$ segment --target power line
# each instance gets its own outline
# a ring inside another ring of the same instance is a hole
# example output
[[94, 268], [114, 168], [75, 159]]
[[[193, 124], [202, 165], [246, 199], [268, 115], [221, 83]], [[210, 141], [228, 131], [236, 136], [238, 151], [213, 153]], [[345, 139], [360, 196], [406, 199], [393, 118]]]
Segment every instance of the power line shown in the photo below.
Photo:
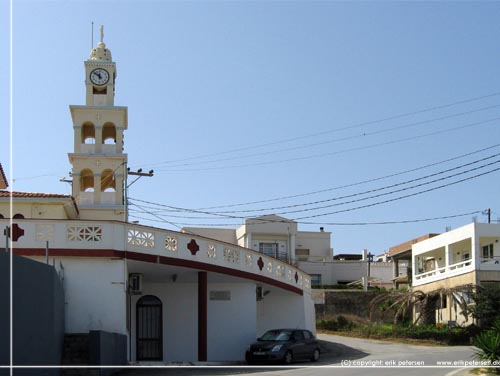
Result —
[[285, 159], [272, 161], [250, 163], [246, 164], [213, 167], [195, 168], [179, 170], [162, 169], [162, 168], [156, 170], [168, 172], [196, 172], [194, 171], [203, 172], [235, 168], [240, 168], [260, 166], [282, 163], [286, 163], [294, 161], [305, 160], [341, 154], [354, 151], [366, 150], [382, 146], [390, 145], [403, 142], [410, 141], [427, 137], [451, 132], [500, 120], [500, 116], [486, 120], [450, 128], [442, 130], [405, 138], [368, 145], [340, 150], [334, 152], [322, 153], [299, 157]]
[[[369, 190], [348, 195], [310, 202], [277, 207], [243, 210], [219, 211], [219, 213], [236, 213], [243, 212], [247, 213], [252, 212], [270, 211], [312, 205], [318, 204], [326, 202], [335, 201], [346, 198], [354, 197], [387, 189], [415, 182], [456, 170], [490, 159], [500, 156], [500, 153], [498, 153], [481, 159], [444, 170], [431, 174], [413, 179], [379, 188]], [[303, 209], [303, 211], [308, 211], [328, 207], [330, 206], [323, 206], [323, 207]], [[476, 170], [472, 169], [450, 176], [450, 177]], [[405, 190], [411, 188], [421, 186], [416, 184], [416, 186], [405, 188]], [[277, 214], [283, 214], [294, 213], [292, 212], [276, 213]], [[425, 184], [429, 184], [438, 180], [434, 180]], [[481, 168], [490, 165], [488, 164], [481, 166]], [[399, 192], [397, 190], [391, 192]], [[448, 176], [444, 179], [450, 178]], [[498, 163], [499, 161], [493, 162]]]
[[366, 132], [356, 135], [348, 136], [341, 138], [302, 145], [282, 149], [250, 154], [240, 156], [236, 156], [188, 163], [177, 164], [166, 166], [168, 168], [184, 167], [188, 166], [212, 163], [221, 162], [230, 160], [243, 159], [257, 156], [261, 156], [280, 153], [280, 152], [293, 151], [301, 149], [306, 149], [315, 146], [330, 144], [336, 142], [345, 141], [358, 138], [365, 138], [369, 136], [377, 135], [414, 126], [432, 123], [434, 122], [474, 113], [500, 107], [500, 104], [499, 104], [462, 112], [431, 119], [411, 123], [371, 132]]
[[[413, 223], [426, 222], [449, 219], [473, 215], [481, 213], [481, 211], [475, 211], [473, 212], [463, 213], [436, 217], [416, 219], [386, 221], [366, 222], [305, 222], [301, 221], [296, 223], [303, 224], [323, 225], [340, 226], [360, 226], [383, 225], [408, 224]], [[230, 226], [240, 226], [242, 223], [226, 223], [222, 224], [204, 223], [188, 223], [176, 222], [176, 225], [197, 226], [215, 227]], [[152, 222], [166, 222], [163, 220], [153, 220], [149, 218], [131, 215], [131, 217]], [[154, 215], [148, 211], [144, 211], [139, 213]]]
[[[458, 184], [470, 180], [493, 173], [500, 170], [500, 167], [478, 174], [445, 184], [409, 194], [377, 202], [359, 206], [344, 209], [332, 212], [300, 217], [291, 220], [298, 221], [305, 219], [313, 218], [347, 212], [362, 209], [392, 202], [419, 195]], [[247, 219], [252, 217], [236, 216], [212, 212], [207, 212], [161, 204], [139, 199], [131, 199], [136, 201], [179, 210], [192, 213], [198, 213], [212, 215], [217, 217], [237, 219]], [[384, 194], [376, 195], [370, 198], [373, 198], [406, 190], [443, 180], [468, 172], [477, 170], [480, 168], [500, 162], [500, 160], [470, 170], [432, 181], [433, 182], [424, 183], [411, 187]], [[352, 200], [353, 201], [336, 204], [335, 206], [360, 201], [362, 200]], [[284, 222], [282, 221], [269, 221], [272, 222]], [[368, 198], [364, 198], [363, 200], [368, 199]]]
[[496, 144], [488, 147], [477, 150], [440, 161], [411, 169], [375, 178], [365, 180], [340, 186], [309, 192], [286, 196], [277, 197], [275, 198], [255, 201], [208, 207], [198, 208], [198, 210], [206, 210], [223, 208], [243, 206], [282, 200], [300, 197], [322, 193], [341, 189], [373, 182], [401, 175], [431, 167], [475, 154], [498, 147], [500, 144]]
[[334, 212], [320, 214], [309, 216], [296, 218], [296, 220], [307, 219], [346, 212], [375, 206], [391, 202], [396, 201], [415, 196], [419, 195], [454, 185], [486, 175], [500, 170], [500, 167], [499, 167], [492, 170], [469, 177], [461, 179], [457, 181], [431, 188], [421, 191], [387, 200], [365, 205], [346, 209]]
[[[304, 206], [313, 205], [328, 202], [342, 200], [348, 198], [356, 197], [393, 188], [400, 186], [405, 185], [426, 179], [440, 175], [482, 162], [500, 156], [500, 152], [480, 159], [447, 169], [434, 173], [386, 186], [347, 195], [309, 202], [277, 207], [242, 210], [219, 211], [215, 212], [203, 210], [192, 209], [192, 213], [202, 213], [208, 215], [220, 215], [236, 213], [247, 213], [267, 211], [273, 211], [274, 214], [287, 214], [310, 211], [329, 207], [343, 205], [366, 200], [396, 193], [427, 185], [471, 172], [500, 162], [500, 160], [454, 174], [445, 177], [403, 188], [380, 194], [370, 196], [350, 201], [317, 207], [296, 210], [285, 212], [275, 212], [275, 210], [282, 209], [296, 208]], [[186, 212], [188, 209], [182, 209], [181, 212]], [[176, 213], [180, 210], [175, 209]]]
[[160, 162], [154, 164], [142, 163], [142, 165], [154, 166], [163, 164], [186, 161], [191, 160], [232, 153], [256, 148], [260, 148], [280, 144], [303, 139], [320, 136], [346, 130], [393, 120], [433, 111], [472, 102], [494, 97], [500, 95], [500, 92], [496, 92], [489, 94], [457, 101], [410, 112], [395, 115], [380, 119], [363, 122], [348, 126], [345, 126], [337, 129], [304, 135], [262, 144], [253, 145], [219, 152], [202, 154], [185, 158], [175, 160]]

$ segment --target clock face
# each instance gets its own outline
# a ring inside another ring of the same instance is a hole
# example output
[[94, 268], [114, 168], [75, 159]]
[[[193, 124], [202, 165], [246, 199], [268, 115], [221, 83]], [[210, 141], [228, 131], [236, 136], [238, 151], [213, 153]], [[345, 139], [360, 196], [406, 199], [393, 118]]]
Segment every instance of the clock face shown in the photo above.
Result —
[[93, 84], [100, 86], [105, 85], [109, 80], [109, 74], [106, 70], [101, 68], [98, 68], [93, 70], [90, 74], [90, 79]]

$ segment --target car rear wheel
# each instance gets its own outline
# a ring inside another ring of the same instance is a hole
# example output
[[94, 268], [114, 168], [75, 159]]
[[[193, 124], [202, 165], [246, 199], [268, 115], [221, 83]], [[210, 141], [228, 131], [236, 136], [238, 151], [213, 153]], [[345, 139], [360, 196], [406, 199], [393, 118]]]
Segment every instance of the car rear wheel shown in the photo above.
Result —
[[293, 361], [293, 355], [291, 351], [287, 351], [285, 354], [284, 359], [283, 359], [285, 364], [291, 364]]
[[320, 352], [318, 348], [317, 347], [314, 351], [314, 352], [311, 359], [312, 362], [317, 362], [319, 360], [320, 356]]

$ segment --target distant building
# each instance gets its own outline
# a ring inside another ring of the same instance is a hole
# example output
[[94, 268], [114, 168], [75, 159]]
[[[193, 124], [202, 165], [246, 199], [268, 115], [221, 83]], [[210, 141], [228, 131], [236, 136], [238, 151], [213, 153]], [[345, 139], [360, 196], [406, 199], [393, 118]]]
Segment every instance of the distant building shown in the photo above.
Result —
[[466, 292], [460, 291], [461, 287], [487, 284], [500, 282], [500, 224], [488, 224], [475, 222], [464, 226], [418, 242], [412, 245], [412, 288], [427, 293], [437, 291], [443, 291], [440, 301], [436, 302], [435, 311], [435, 321], [439, 323], [447, 323], [468, 324], [472, 323], [472, 318], [463, 316], [457, 300], [467, 300]]
[[412, 270], [411, 266], [412, 246], [419, 242], [438, 235], [439, 234], [427, 234], [422, 236], [389, 248], [388, 257], [393, 261], [393, 272], [392, 279], [394, 288], [398, 289], [402, 287], [411, 287], [411, 278]]
[[236, 229], [223, 229], [188, 227], [183, 228], [182, 231], [212, 238], [245, 247], [294, 265], [310, 274], [312, 287], [342, 285], [354, 282], [362, 283], [362, 279], [368, 279], [370, 273], [369, 284], [373, 286], [392, 288], [392, 263], [384, 260], [385, 255], [381, 255], [369, 264], [366, 250], [361, 254], [342, 254], [334, 255], [331, 246], [331, 232], [326, 231], [321, 227], [319, 231], [299, 231], [297, 222], [275, 215], [266, 215], [246, 220], [244, 225]]

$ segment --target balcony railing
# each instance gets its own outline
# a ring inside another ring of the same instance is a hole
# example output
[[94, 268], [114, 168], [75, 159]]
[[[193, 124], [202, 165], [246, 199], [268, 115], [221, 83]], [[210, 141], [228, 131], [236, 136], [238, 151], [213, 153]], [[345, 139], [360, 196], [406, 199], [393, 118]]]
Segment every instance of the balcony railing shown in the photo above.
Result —
[[500, 256], [496, 256], [492, 258], [480, 258], [480, 263], [479, 268], [480, 270], [491, 271], [496, 271], [500, 270]]
[[415, 274], [414, 279], [414, 287], [416, 285], [446, 278], [469, 271], [466, 269], [471, 269], [472, 265], [472, 258], [464, 261], [428, 271], [423, 272]]
[[[90, 257], [88, 251], [96, 252], [113, 250], [124, 253], [124, 257], [134, 254], [148, 260], [153, 259], [157, 262], [163, 260], [168, 264], [168, 260], [177, 259], [191, 261], [193, 265], [209, 264], [218, 267], [222, 272], [229, 269], [238, 270], [241, 275], [254, 275], [258, 278], [277, 281], [279, 285], [285, 285], [304, 291], [310, 291], [311, 284], [310, 276], [292, 265], [253, 250], [199, 236], [162, 229], [126, 223], [105, 221], [77, 221], [24, 219], [15, 221], [24, 231], [24, 236], [20, 237], [13, 245], [15, 249], [27, 255], [44, 252], [47, 241], [54, 253], [64, 256], [64, 252], [77, 257], [80, 250], [83, 257]], [[8, 225], [8, 219], [0, 219], [0, 227], [4, 221]]]

